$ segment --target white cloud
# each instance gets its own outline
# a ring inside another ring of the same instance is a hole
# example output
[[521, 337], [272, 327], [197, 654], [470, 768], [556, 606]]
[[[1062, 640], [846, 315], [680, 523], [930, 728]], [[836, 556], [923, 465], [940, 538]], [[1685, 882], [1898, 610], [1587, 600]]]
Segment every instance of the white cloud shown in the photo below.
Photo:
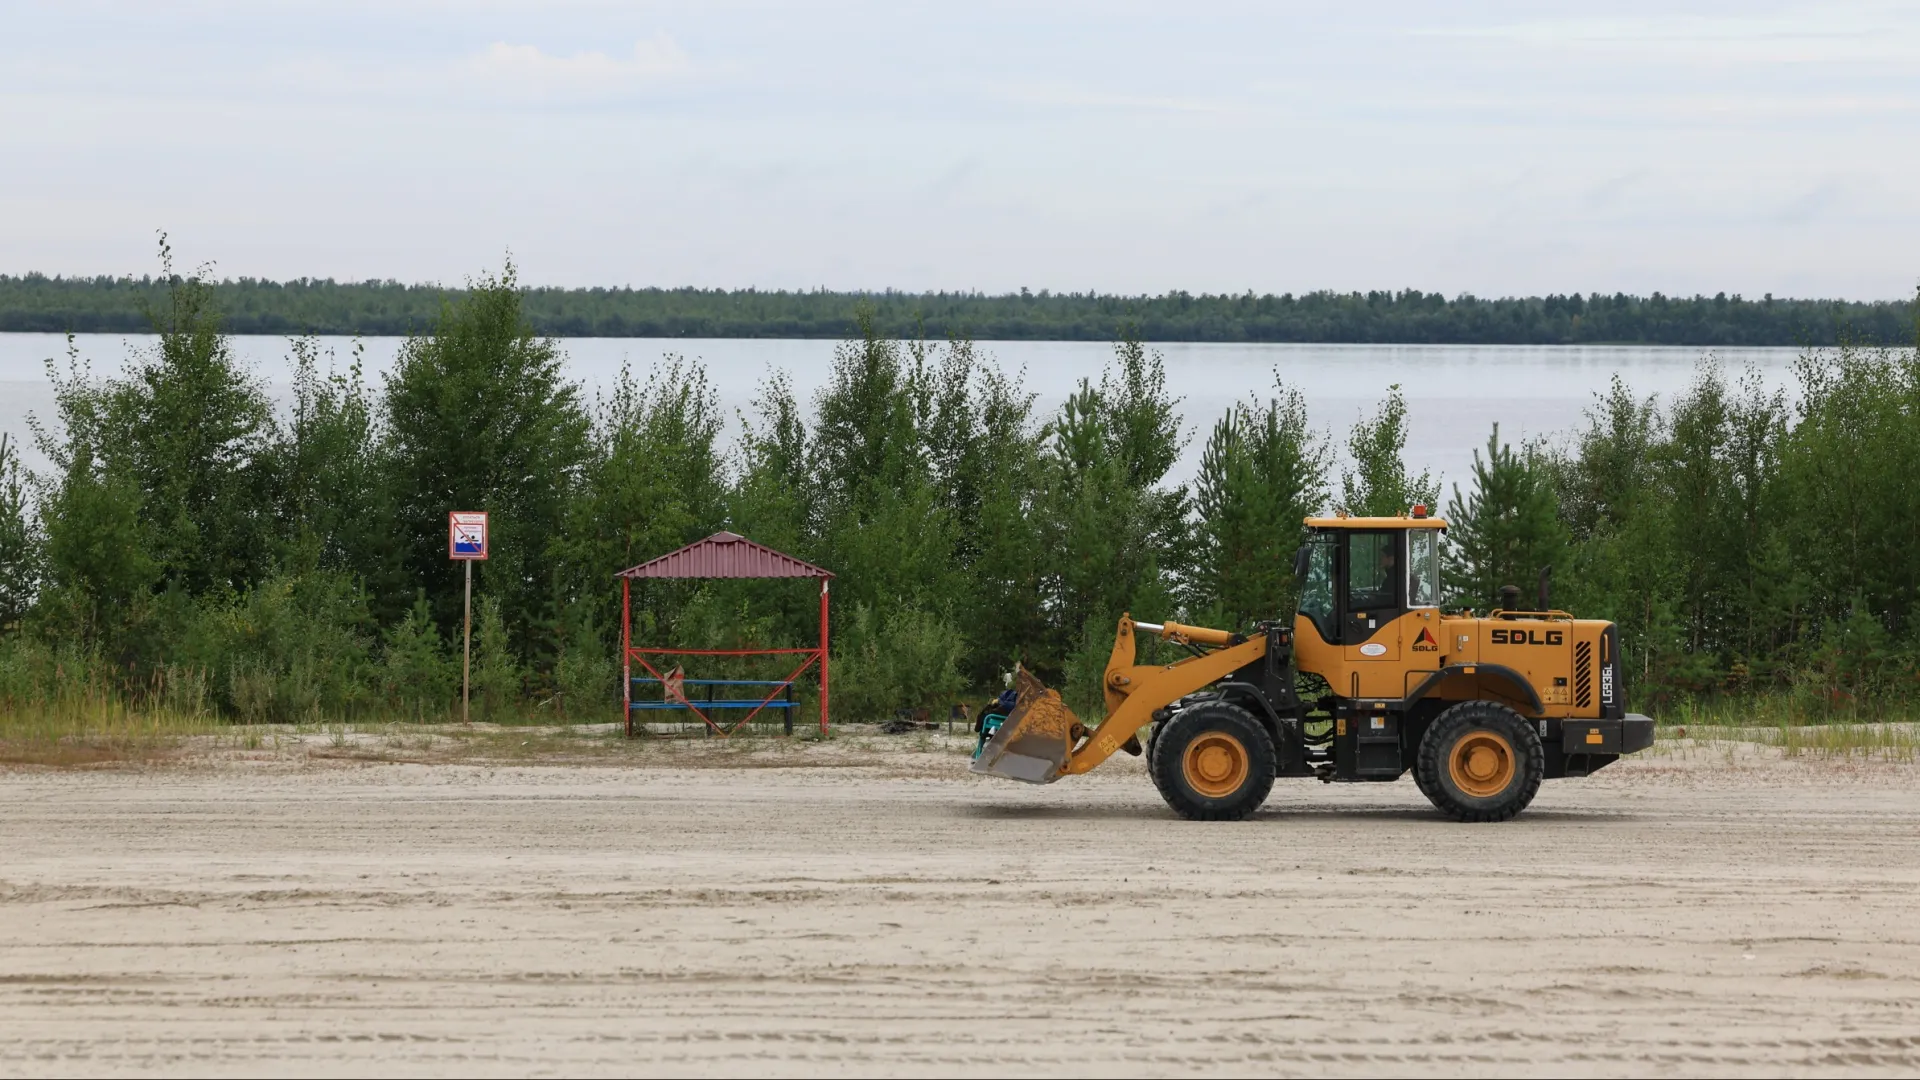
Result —
[[1136, 112], [1210, 114], [1242, 114], [1254, 111], [1243, 101], [1211, 97], [1106, 92], [1086, 86], [1050, 80], [1046, 81], [1023, 81], [989, 90], [1003, 100], [1025, 105], [1074, 109], [1091, 109]]
[[687, 75], [694, 69], [690, 57], [670, 35], [663, 32], [636, 41], [629, 53], [615, 56], [599, 51], [584, 51], [562, 56], [544, 51], [537, 46], [497, 41], [470, 59], [469, 67], [475, 74], [496, 85], [534, 93], [593, 94], [618, 91]]
[[1675, 13], [1629, 17], [1545, 19], [1458, 29], [1420, 31], [1421, 35], [1506, 40], [1537, 47], [1570, 47], [1682, 57], [1694, 62], [1715, 61], [1773, 65], [1793, 63], [1910, 62], [1920, 57], [1920, 26], [1899, 12], [1817, 7], [1786, 14], [1705, 16]]

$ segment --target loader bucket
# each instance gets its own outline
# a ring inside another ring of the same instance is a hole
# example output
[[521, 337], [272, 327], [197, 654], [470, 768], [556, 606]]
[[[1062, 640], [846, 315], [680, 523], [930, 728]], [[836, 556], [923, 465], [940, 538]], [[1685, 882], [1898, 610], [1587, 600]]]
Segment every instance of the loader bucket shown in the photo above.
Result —
[[1057, 692], [1050, 689], [1022, 668], [1016, 676], [1017, 703], [971, 765], [971, 772], [1038, 784], [1049, 783], [1057, 779], [1069, 756], [1079, 723]]

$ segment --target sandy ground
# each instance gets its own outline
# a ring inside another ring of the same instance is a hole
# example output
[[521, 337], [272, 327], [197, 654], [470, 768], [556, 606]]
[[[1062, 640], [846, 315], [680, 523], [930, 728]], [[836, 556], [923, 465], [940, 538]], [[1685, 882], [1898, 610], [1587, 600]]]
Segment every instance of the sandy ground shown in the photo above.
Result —
[[742, 766], [657, 756], [646, 765], [573, 767], [241, 762], [100, 771], [0, 771], [0, 1074], [107, 1074], [1155, 1074], [1911, 1074], [1920, 1069], [1920, 769], [1910, 765], [1787, 762], [1763, 750], [1648, 758], [1585, 781], [1549, 782], [1529, 814], [1505, 826], [1458, 826], [1433, 816], [1412, 786], [1283, 782], [1256, 820], [1227, 826], [1172, 819], [1132, 760], [1044, 790], [964, 777], [964, 758], [942, 752], [846, 757], [822, 746]]

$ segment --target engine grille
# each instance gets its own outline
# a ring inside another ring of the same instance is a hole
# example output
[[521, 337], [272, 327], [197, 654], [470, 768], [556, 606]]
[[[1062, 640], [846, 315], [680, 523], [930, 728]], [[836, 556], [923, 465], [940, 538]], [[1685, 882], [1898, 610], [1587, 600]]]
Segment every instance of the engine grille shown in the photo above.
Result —
[[1591, 642], [1582, 641], [1575, 645], [1574, 660], [1575, 706], [1583, 710], [1591, 707], [1594, 676], [1592, 658], [1593, 651]]

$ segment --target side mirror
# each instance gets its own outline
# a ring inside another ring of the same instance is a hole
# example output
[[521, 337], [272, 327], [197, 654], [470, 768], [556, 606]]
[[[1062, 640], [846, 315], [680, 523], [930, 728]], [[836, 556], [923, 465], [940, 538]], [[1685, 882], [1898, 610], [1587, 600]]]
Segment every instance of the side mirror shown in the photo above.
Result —
[[1293, 566], [1293, 575], [1297, 583], [1305, 580], [1308, 570], [1311, 554], [1311, 545], [1303, 544], [1298, 549], [1295, 556]]

